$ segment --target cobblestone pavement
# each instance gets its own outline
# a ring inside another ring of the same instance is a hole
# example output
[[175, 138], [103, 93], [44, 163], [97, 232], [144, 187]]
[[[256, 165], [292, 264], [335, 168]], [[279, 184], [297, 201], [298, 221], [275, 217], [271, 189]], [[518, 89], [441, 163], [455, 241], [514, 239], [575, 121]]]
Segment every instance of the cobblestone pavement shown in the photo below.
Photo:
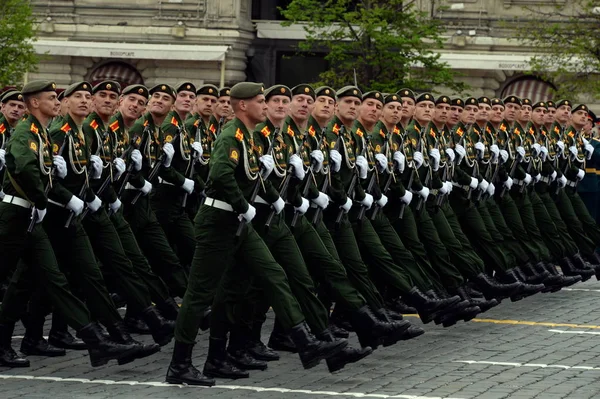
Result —
[[[540, 294], [515, 303], [506, 301], [473, 321], [445, 329], [431, 324], [425, 325], [426, 335], [375, 351], [371, 356], [334, 374], [329, 374], [324, 364], [307, 371], [303, 370], [296, 355], [284, 354], [279, 362], [270, 363], [267, 371], [252, 371], [250, 379], [233, 381], [219, 380], [216, 387], [208, 388], [171, 386], [163, 383], [173, 344], [169, 344], [157, 355], [120, 367], [113, 363], [99, 368], [91, 368], [85, 352], [68, 351], [67, 356], [59, 358], [30, 357], [32, 367], [20, 369], [0, 369], [0, 398], [168, 398], [262, 398], [303, 399], [337, 397], [342, 398], [461, 398], [465, 399], [478, 398], [492, 399], [507, 398], [561, 398], [578, 399], [600, 397], [600, 313], [596, 311], [600, 302], [600, 283], [594, 280], [551, 294]], [[200, 369], [207, 353], [207, 336], [201, 334], [194, 352], [195, 363]], [[23, 330], [19, 325], [13, 339], [13, 347], [18, 348]], [[267, 335], [271, 328], [273, 314], [262, 332]], [[420, 325], [419, 319], [409, 316], [410, 320]]]

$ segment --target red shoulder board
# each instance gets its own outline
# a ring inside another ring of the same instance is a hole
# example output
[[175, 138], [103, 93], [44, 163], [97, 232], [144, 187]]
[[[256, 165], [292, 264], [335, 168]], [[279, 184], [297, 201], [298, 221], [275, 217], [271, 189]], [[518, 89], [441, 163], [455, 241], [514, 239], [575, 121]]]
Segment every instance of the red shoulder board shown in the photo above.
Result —
[[177, 119], [173, 116], [171, 120], [171, 124], [175, 125], [175, 126], [179, 127]]
[[32, 123], [30, 127], [30, 131], [36, 134], [39, 134], [39, 131], [37, 127], [36, 127], [34, 123]]
[[239, 127], [236, 131], [235, 136], [236, 139], [241, 142], [243, 141], [244, 135], [240, 128]]
[[517, 128], [514, 129], [514, 134], [519, 135], [520, 135], [519, 129]]
[[573, 130], [570, 130], [568, 134], [569, 137], [574, 137], [575, 133]]
[[534, 135], [535, 132], [534, 131], [532, 127], [530, 127], [529, 132], [529, 134]]
[[109, 125], [109, 129], [110, 128], [112, 132], [116, 132], [119, 128], [119, 124], [118, 120], [115, 120], [114, 122]]
[[197, 119], [194, 123], [193, 125], [194, 127], [198, 127], [199, 125], [200, 119]]
[[260, 130], [261, 134], [265, 137], [269, 137], [270, 133], [271, 133], [269, 128], [267, 127], [269, 126], [262, 127], [264, 128]]
[[1, 125], [0, 123], [0, 134], [4, 134], [6, 130], [6, 128], [3, 122]]
[[436, 134], [434, 130], [432, 129], [430, 129], [430, 135], [435, 138], [436, 136]]
[[506, 132], [507, 129], [506, 128], [505, 124], [501, 124], [499, 128], [501, 130], [504, 132]]
[[314, 127], [311, 125], [308, 130], [309, 135], [313, 137], [317, 134], [316, 133]]
[[489, 127], [488, 125], [486, 128], [486, 132], [490, 134], [492, 133], [490, 128]]
[[359, 127], [356, 131], [356, 134], [360, 137], [362, 138], [364, 134], [360, 128]]
[[558, 126], [555, 126], [554, 131], [555, 133], [560, 134], [560, 130]]
[[456, 130], [456, 134], [458, 134], [461, 138], [464, 133], [463, 129], [460, 127]]
[[394, 126], [393, 133], [399, 135], [400, 135], [400, 129], [396, 126]]
[[421, 129], [416, 125], [413, 125], [415, 130], [419, 133], [421, 133]]
[[336, 124], [338, 123], [334, 124], [333, 128], [332, 129], [333, 133], [337, 134], [335, 135], [339, 135], [339, 133], [340, 127]]
[[288, 125], [287, 130], [287, 134], [291, 136], [292, 137], [296, 136], [295, 135], [294, 131], [291, 127], [291, 126]]
[[97, 129], [98, 127], [98, 122], [97, 124], [96, 120], [92, 120], [89, 125], [94, 129]]
[[71, 129], [68, 123], [65, 123], [61, 128], [60, 130], [64, 132], [64, 133], [68, 133]]

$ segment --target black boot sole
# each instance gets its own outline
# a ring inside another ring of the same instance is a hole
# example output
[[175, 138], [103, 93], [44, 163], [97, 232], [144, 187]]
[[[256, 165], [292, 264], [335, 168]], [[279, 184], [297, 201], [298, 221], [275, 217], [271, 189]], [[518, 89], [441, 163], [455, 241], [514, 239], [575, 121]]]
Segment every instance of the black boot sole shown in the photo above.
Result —
[[318, 365], [320, 361], [332, 356], [340, 352], [348, 345], [348, 341], [336, 341], [336, 345], [332, 347], [326, 352], [320, 354], [310, 361], [306, 362], [302, 361], [303, 367], [305, 369], [309, 369], [314, 367]]
[[136, 354], [131, 356], [127, 356], [119, 358], [117, 361], [119, 365], [124, 365], [133, 362], [134, 360], [144, 358], [152, 355], [156, 353], [160, 352], [160, 346], [143, 351], [141, 351]]
[[240, 379], [249, 378], [249, 373], [241, 374], [228, 374], [217, 372], [203, 370], [203, 374], [206, 376], [213, 378], [219, 378], [235, 380]]
[[332, 364], [333, 362], [329, 359], [326, 361], [329, 373], [333, 373], [342, 369], [349, 364], [355, 363], [363, 359], [373, 353], [373, 351], [370, 347], [368, 351], [363, 347], [363, 352], [351, 358], [347, 359], [343, 362]]
[[90, 355], [90, 362], [93, 367], [97, 367], [105, 365], [111, 360], [118, 360], [132, 356], [136, 356], [139, 351], [139, 348], [133, 348], [123, 352], [117, 353], [106, 356], [99, 357]]

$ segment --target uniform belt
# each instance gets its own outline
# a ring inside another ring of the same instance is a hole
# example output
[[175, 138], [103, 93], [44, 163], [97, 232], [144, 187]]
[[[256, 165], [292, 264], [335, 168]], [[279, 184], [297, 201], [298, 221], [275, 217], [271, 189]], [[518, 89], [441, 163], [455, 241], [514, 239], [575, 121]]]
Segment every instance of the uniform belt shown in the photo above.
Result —
[[310, 203], [310, 207], [313, 208], [318, 208], [319, 206], [315, 203], [311, 201]]
[[161, 184], [174, 186], [174, 184], [166, 181], [159, 177], [158, 181], [160, 185]]
[[552, 179], [549, 175], [548, 177], [542, 177], [540, 180], [540, 182], [545, 182], [543, 183], [550, 184], [552, 180]]
[[28, 209], [30, 209], [32, 206], [30, 202], [22, 198], [14, 196], [9, 195], [5, 195], [3, 199], [2, 198], [2, 202], [11, 204], [19, 206]]
[[460, 188], [466, 191], [469, 191], [470, 189], [470, 185], [460, 185], [459, 183], [453, 182], [452, 181], [452, 186]]
[[525, 182], [526, 181], [522, 180], [514, 179], [513, 182], [515, 184], [518, 186], [523, 186]]
[[566, 184], [567, 186], [572, 187], [576, 187], [577, 183], [576, 181], [572, 181], [568, 180]]
[[48, 199], [48, 202], [54, 205], [62, 208], [66, 208], [66, 205], [50, 199]]
[[256, 196], [255, 201], [253, 202], [261, 204], [270, 205], [269, 203], [259, 196]]
[[227, 211], [233, 212], [233, 209], [231, 205], [223, 201], [215, 199], [210, 197], [206, 197], [204, 204], [205, 205], [219, 209]]

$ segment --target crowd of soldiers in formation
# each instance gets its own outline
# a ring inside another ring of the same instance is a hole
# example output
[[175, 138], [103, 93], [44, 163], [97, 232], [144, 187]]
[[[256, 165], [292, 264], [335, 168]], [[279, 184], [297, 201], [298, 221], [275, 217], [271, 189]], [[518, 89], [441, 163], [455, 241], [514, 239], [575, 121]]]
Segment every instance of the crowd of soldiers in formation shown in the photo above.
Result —
[[[65, 349], [87, 350], [93, 367], [116, 360], [120, 366], [151, 355], [176, 338], [166, 380], [170, 383], [213, 386], [216, 378], [246, 378], [251, 370], [263, 370], [283, 352], [298, 353], [304, 369], [312, 368], [324, 360], [332, 373], [371, 354], [375, 349], [420, 336], [424, 330], [402, 318], [402, 314], [417, 313], [422, 321], [447, 327], [471, 319], [508, 299], [515, 301], [540, 293], [550, 293], [600, 274], [600, 229], [578, 193], [579, 182], [594, 180], [599, 141], [590, 136], [591, 114], [585, 104], [575, 105], [568, 100], [533, 102], [526, 98], [453, 98], [404, 90], [389, 94], [347, 86], [342, 88], [276, 85], [266, 89], [259, 83], [240, 83], [231, 88], [192, 84], [120, 87], [117, 82], [75, 83], [59, 94], [53, 81], [35, 81], [3, 94], [0, 121], [0, 171], [3, 182], [0, 207], [0, 280], [7, 281], [0, 311], [0, 367], [27, 367], [31, 362], [13, 350], [11, 340], [17, 320], [26, 326], [20, 352], [35, 356], [64, 356]], [[210, 329], [208, 355], [202, 371], [194, 367], [191, 355], [200, 330]], [[271, 307], [277, 315], [267, 345], [262, 340], [262, 326]], [[47, 341], [42, 333], [46, 316], [52, 312], [52, 325]], [[151, 334], [154, 343], [139, 343], [130, 333]], [[356, 332], [360, 348], [348, 345], [349, 332]], [[126, 303], [124, 318], [116, 309]]]

